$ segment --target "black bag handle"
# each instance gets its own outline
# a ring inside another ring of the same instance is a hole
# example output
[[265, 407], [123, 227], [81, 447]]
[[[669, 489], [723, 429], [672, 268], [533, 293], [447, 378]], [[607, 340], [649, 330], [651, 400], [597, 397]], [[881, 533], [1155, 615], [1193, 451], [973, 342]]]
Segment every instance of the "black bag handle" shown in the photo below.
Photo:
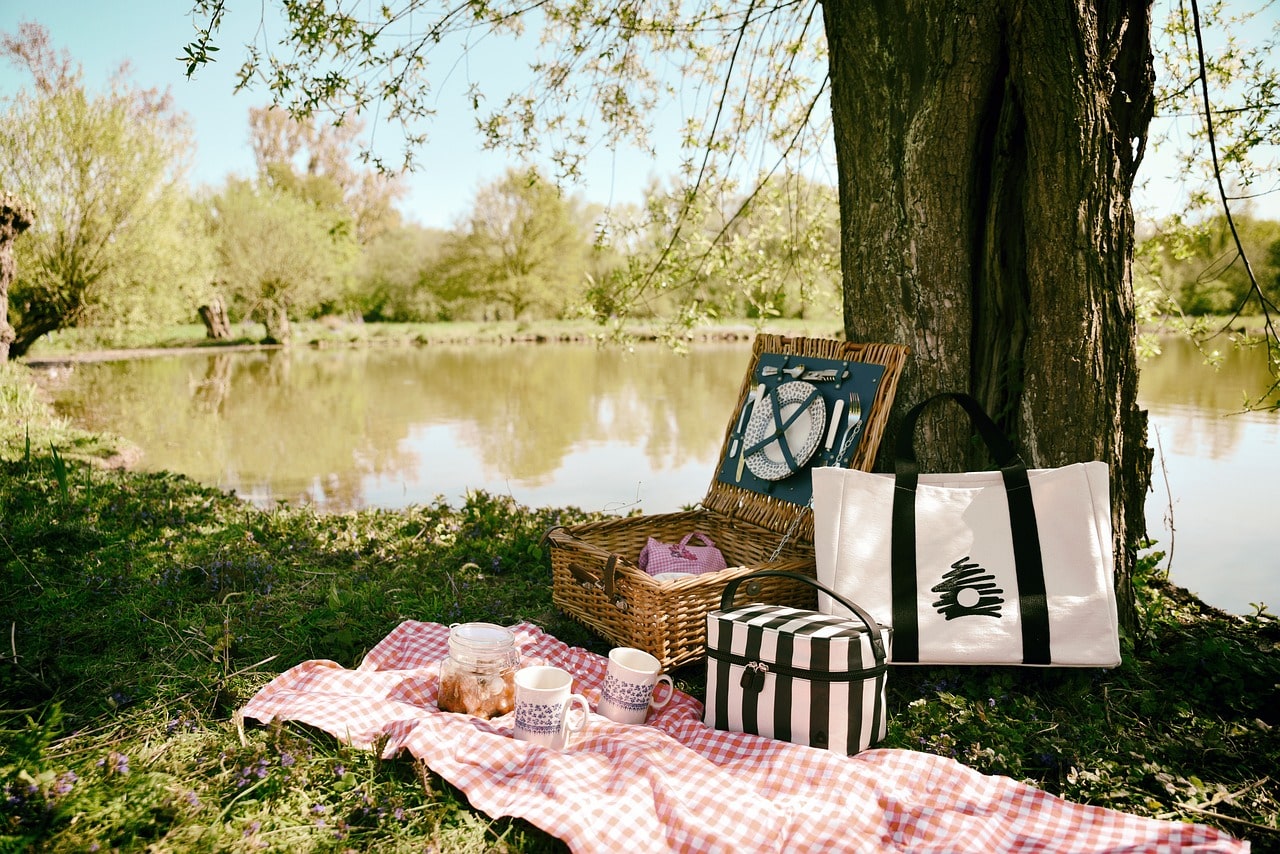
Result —
[[829, 589], [811, 577], [802, 574], [780, 570], [760, 570], [731, 580], [725, 585], [720, 604], [720, 610], [726, 610], [732, 607], [737, 589], [742, 582], [753, 579], [765, 577], [779, 577], [803, 582], [829, 596], [852, 613], [866, 626], [871, 644], [876, 666], [886, 663], [886, 653], [879, 625], [871, 615], [856, 604]]
[[892, 515], [892, 544], [891, 567], [895, 662], [919, 662], [917, 597], [915, 508], [919, 469], [913, 443], [916, 424], [922, 411], [935, 401], [951, 399], [962, 406], [993, 456], [1002, 475], [1008, 504], [1018, 587], [1024, 664], [1050, 665], [1050, 633], [1043, 565], [1035, 511], [1026, 466], [1012, 444], [974, 398], [964, 393], [941, 392], [917, 404], [904, 417], [897, 440], [895, 467], [895, 485]]

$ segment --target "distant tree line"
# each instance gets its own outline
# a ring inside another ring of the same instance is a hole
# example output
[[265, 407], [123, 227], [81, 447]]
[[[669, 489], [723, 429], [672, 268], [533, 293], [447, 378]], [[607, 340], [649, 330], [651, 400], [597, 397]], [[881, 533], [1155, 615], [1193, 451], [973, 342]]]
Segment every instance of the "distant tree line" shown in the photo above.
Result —
[[[15, 34], [0, 34], [0, 58], [28, 74], [28, 85], [5, 103], [0, 118], [0, 191], [20, 200], [32, 214], [32, 225], [16, 243], [16, 272], [9, 287], [10, 358], [23, 355], [40, 337], [59, 328], [95, 325], [160, 325], [204, 319], [212, 336], [229, 334], [230, 322], [261, 322], [269, 339], [287, 343], [292, 321], [330, 316], [397, 322], [591, 317], [601, 322], [651, 316], [690, 325], [711, 318], [837, 317], [841, 309], [838, 208], [834, 189], [789, 175], [769, 180], [722, 208], [687, 196], [680, 187], [651, 186], [646, 205], [606, 211], [568, 195], [534, 168], [516, 167], [477, 193], [470, 211], [447, 231], [404, 222], [396, 206], [403, 192], [397, 180], [359, 161], [359, 123], [297, 122], [281, 109], [252, 109], [248, 115], [256, 172], [211, 191], [191, 192], [186, 182], [193, 142], [188, 118], [174, 107], [166, 92], [135, 87], [122, 69], [101, 92], [90, 90], [76, 61], [53, 48], [43, 27], [24, 23]], [[1211, 220], [1197, 228], [1156, 232], [1140, 255], [1151, 301], [1191, 314], [1231, 312], [1249, 292], [1240, 265], [1213, 264], [1231, 256], [1225, 230]], [[1264, 293], [1280, 298], [1280, 223], [1246, 220], [1243, 229]]]
[[[192, 147], [189, 122], [164, 92], [137, 88], [122, 70], [103, 92], [90, 90], [76, 61], [53, 48], [43, 27], [24, 23], [17, 33], [0, 36], [0, 56], [30, 77], [0, 115], [0, 188], [23, 200], [33, 214], [32, 226], [16, 245], [16, 276], [11, 284], [9, 318], [15, 331], [10, 357], [21, 356], [43, 335], [60, 328], [89, 325], [161, 325], [222, 315], [224, 324], [210, 324], [211, 334], [226, 334], [225, 321], [262, 323], [270, 340], [289, 341], [290, 321], [336, 315], [372, 321], [426, 321], [659, 316], [681, 311], [701, 317], [836, 316], [839, 304], [837, 207], [833, 188], [803, 184], [805, 217], [796, 216], [793, 185], [784, 197], [782, 179], [740, 203], [732, 220], [701, 211], [699, 227], [673, 231], [676, 193], [654, 186], [648, 207], [607, 211], [565, 194], [535, 168], [515, 168], [477, 193], [471, 210], [450, 230], [425, 228], [403, 220], [396, 206], [403, 190], [396, 179], [358, 162], [359, 123], [296, 122], [281, 109], [252, 109], [248, 118], [256, 169], [252, 178], [231, 178], [219, 189], [194, 193], [186, 185]], [[660, 264], [663, 283], [649, 289]]]

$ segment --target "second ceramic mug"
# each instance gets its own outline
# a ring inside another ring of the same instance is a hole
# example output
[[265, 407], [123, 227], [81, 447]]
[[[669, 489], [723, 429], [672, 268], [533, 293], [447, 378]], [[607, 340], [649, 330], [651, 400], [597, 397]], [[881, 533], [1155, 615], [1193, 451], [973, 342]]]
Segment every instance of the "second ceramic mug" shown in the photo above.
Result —
[[[568, 745], [571, 735], [586, 728], [590, 709], [584, 696], [571, 693], [573, 677], [566, 671], [555, 666], [538, 665], [523, 668], [515, 673], [515, 714], [514, 735], [516, 739], [534, 743], [557, 750], [563, 750]], [[570, 711], [576, 705], [582, 713], [577, 721], [573, 721]]]
[[[642, 650], [626, 647], [618, 647], [610, 651], [608, 668], [597, 712], [617, 722], [629, 724], [644, 724], [649, 708], [659, 709], [664, 707], [674, 695], [674, 685], [670, 676], [661, 673], [661, 664], [657, 658]], [[668, 689], [665, 696], [660, 701], [656, 695], [656, 684], [665, 683]]]

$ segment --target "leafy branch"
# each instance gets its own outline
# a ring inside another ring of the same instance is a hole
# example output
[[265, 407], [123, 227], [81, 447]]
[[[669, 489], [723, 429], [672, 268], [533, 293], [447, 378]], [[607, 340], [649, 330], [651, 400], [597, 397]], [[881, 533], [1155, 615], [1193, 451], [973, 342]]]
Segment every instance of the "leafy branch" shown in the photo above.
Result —
[[183, 48], [183, 56], [178, 59], [186, 64], [185, 75], [190, 79], [200, 67], [215, 60], [211, 55], [220, 49], [213, 43], [214, 35], [221, 25], [225, 10], [225, 0], [198, 0], [192, 13], [206, 16], [206, 23], [202, 26], [196, 24], [197, 36], [195, 41], [188, 44]]
[[[1268, 367], [1273, 379], [1272, 385], [1254, 404], [1259, 405], [1280, 388], [1280, 339], [1272, 315], [1277, 309], [1260, 287], [1242, 243], [1233, 217], [1224, 182], [1219, 158], [1206, 70], [1204, 43], [1198, 1], [1190, 0], [1198, 60], [1198, 74], [1203, 104], [1203, 113], [1214, 176], [1225, 217], [1236, 247], [1236, 256], [1242, 263], [1250, 284], [1249, 290], [1236, 307], [1232, 315], [1218, 335], [1239, 318], [1246, 305], [1255, 295], [1264, 317], [1265, 336], [1269, 351]], [[1271, 409], [1280, 408], [1280, 402], [1269, 405]]]

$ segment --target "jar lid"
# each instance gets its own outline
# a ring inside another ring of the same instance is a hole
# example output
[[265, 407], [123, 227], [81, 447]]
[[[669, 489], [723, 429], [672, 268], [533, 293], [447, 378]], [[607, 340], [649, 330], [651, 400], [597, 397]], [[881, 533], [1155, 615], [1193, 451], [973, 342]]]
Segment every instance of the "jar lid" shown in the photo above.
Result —
[[518, 666], [520, 655], [515, 646], [515, 636], [511, 630], [491, 623], [477, 622], [451, 625], [449, 641], [450, 656], [462, 665], [488, 669], [493, 668], [502, 669]]
[[490, 650], [497, 651], [514, 644], [514, 634], [507, 628], [490, 623], [475, 622], [451, 625], [450, 638], [460, 640], [477, 651]]

